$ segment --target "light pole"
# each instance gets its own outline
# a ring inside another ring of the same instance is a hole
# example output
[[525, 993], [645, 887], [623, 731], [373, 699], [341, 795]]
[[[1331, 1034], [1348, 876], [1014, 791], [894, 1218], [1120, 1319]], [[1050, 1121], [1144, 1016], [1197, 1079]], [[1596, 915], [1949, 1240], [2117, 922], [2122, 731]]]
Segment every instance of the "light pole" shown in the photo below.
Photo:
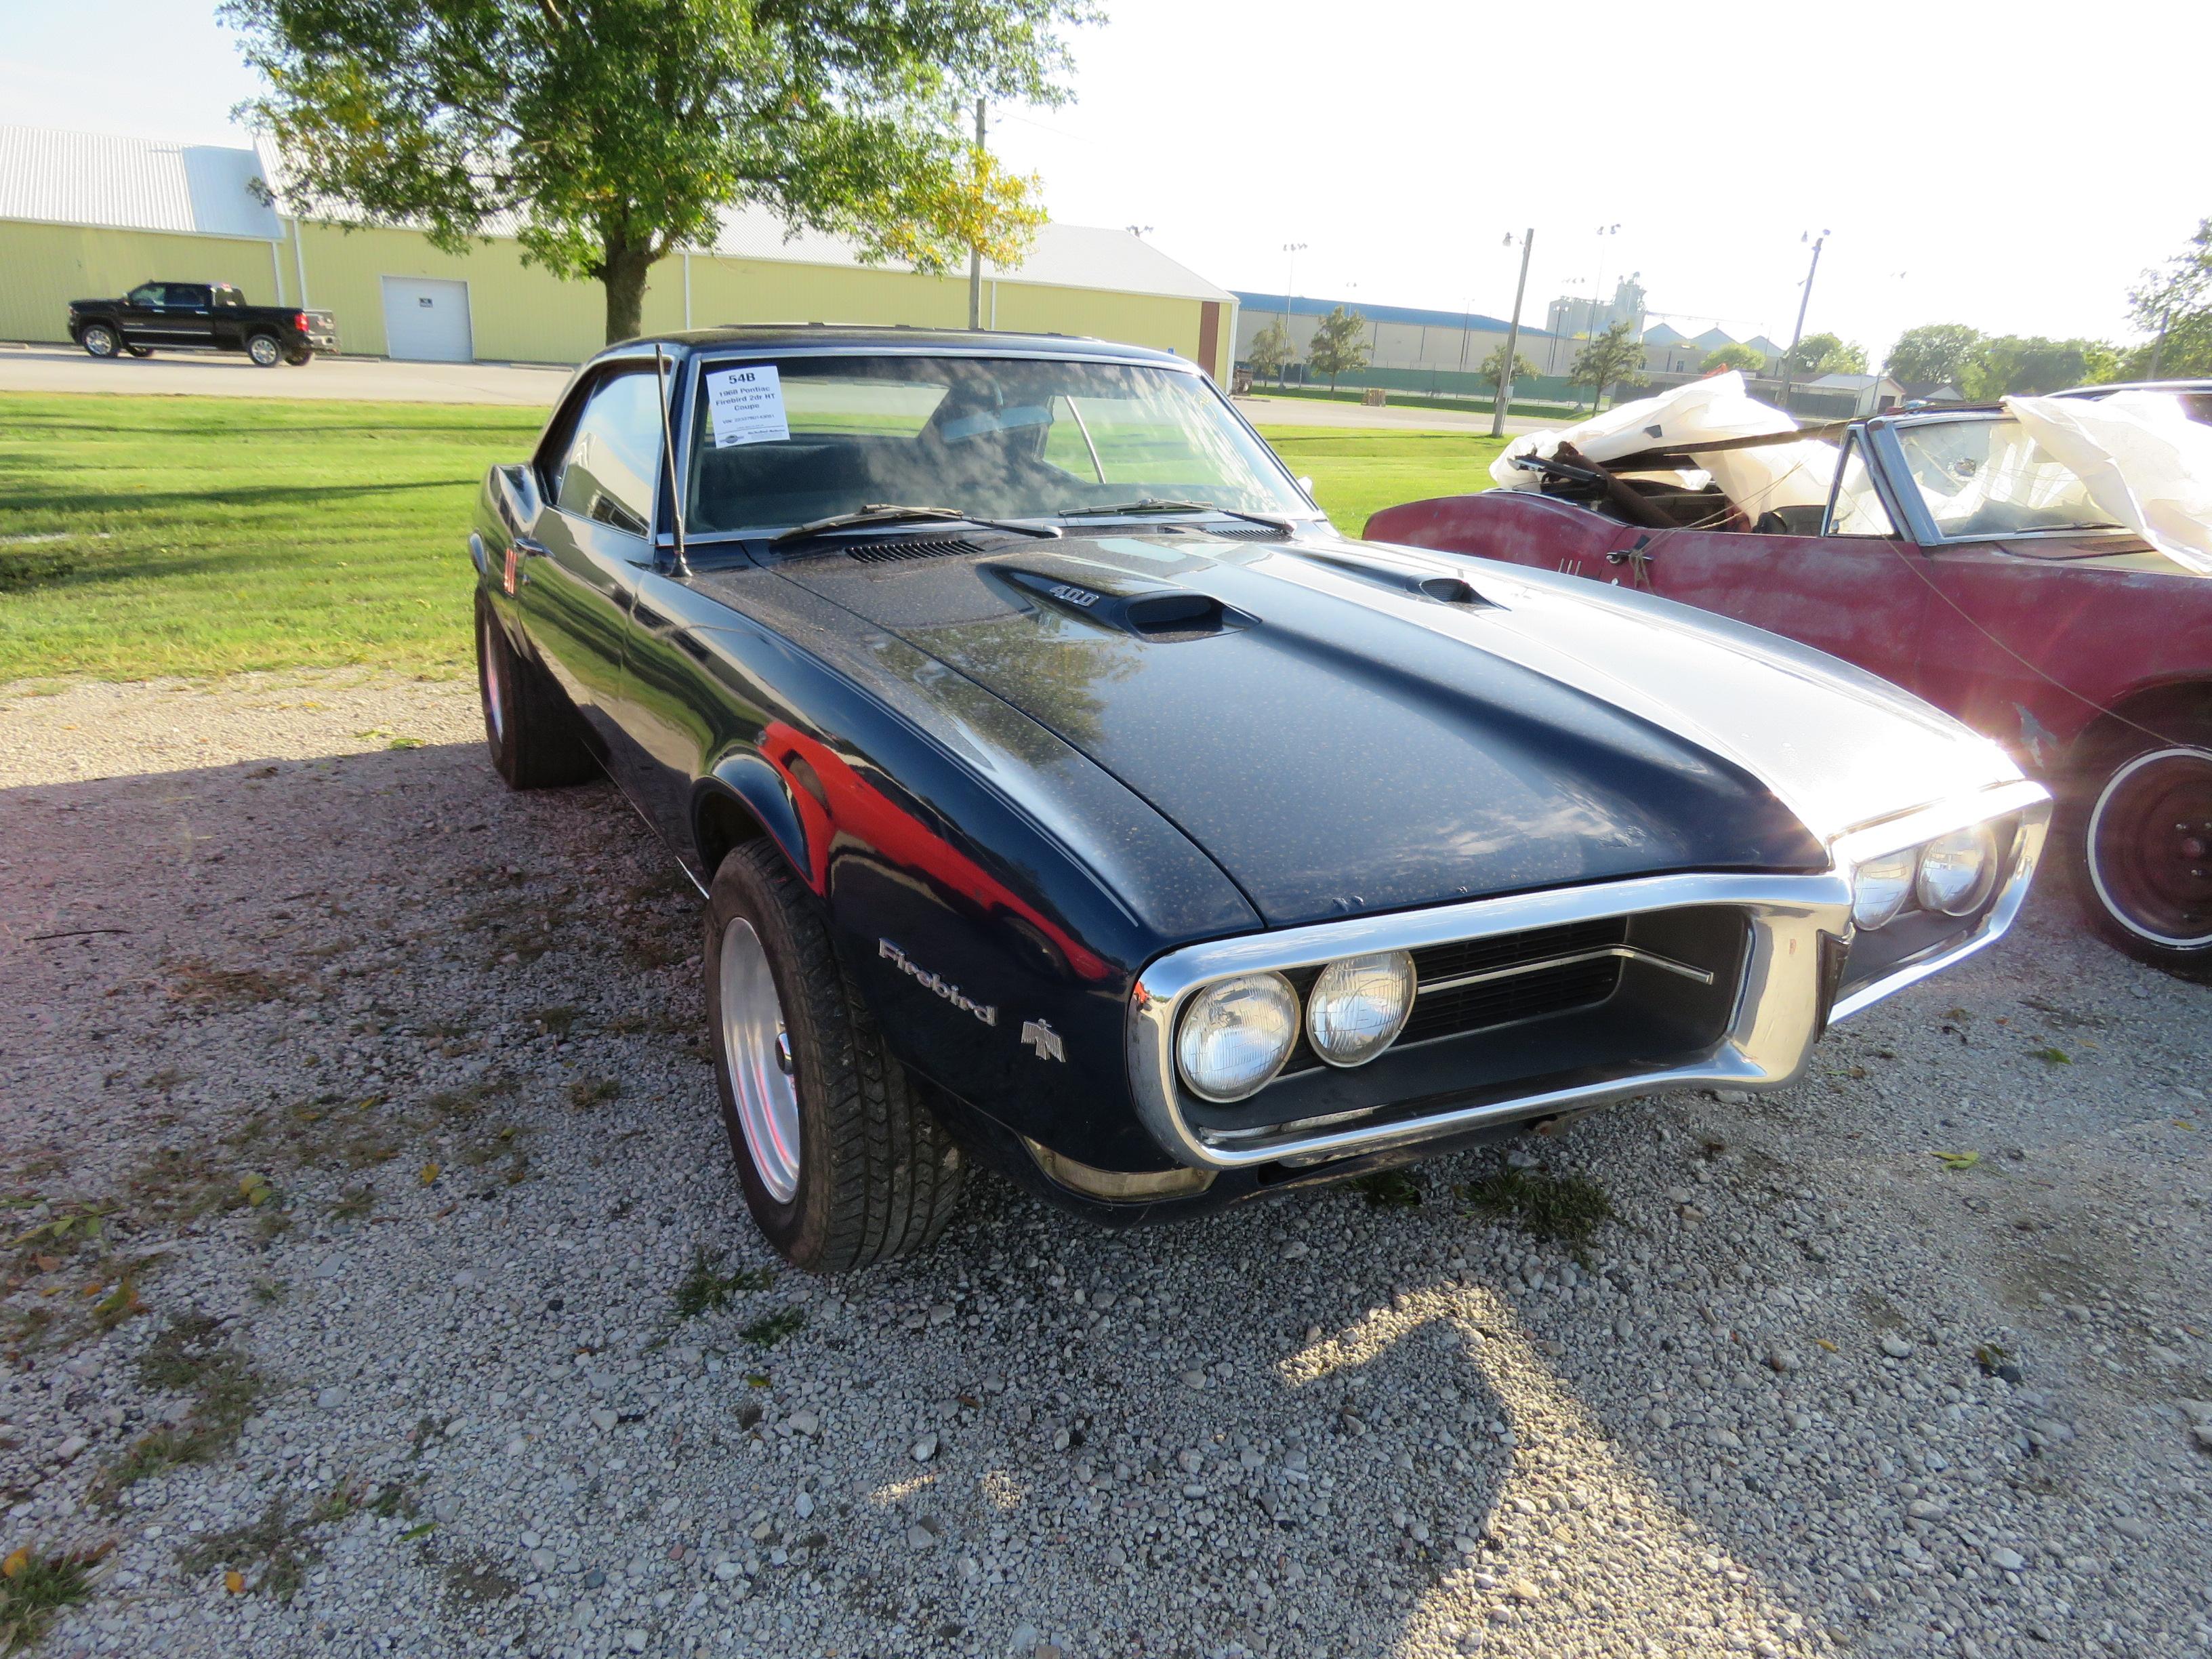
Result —
[[[969, 330], [980, 330], [981, 324], [981, 282], [980, 246], [971, 244], [969, 268]], [[980, 98], [975, 101], [975, 143], [979, 157], [986, 144], [986, 101]]]
[[[1509, 404], [1516, 359], [1519, 324], [1534, 233], [1531, 227], [1519, 238], [1522, 252], [1514, 305], [1509, 319], [1509, 331], [1497, 387], [1491, 436], [1501, 437]], [[1504, 240], [1504, 246], [1510, 246], [1516, 239], [1509, 234]]]
[[1800, 306], [1791, 342], [1781, 364], [1780, 407], [1787, 414], [1796, 352], [1802, 340], [1809, 299], [1825, 240], [1830, 231], [1824, 228], [1816, 240], [1808, 230], [1801, 235], [1801, 242], [1810, 242], [1812, 250], [1808, 276], [1804, 281]]
[[[1286, 254], [1286, 273], [1285, 301], [1283, 320], [1284, 337], [1286, 350], [1291, 346], [1290, 324], [1294, 283], [1295, 258], [1297, 252], [1305, 250], [1309, 245], [1298, 242], [1282, 245], [1282, 251]], [[1285, 374], [1288, 360], [1279, 370], [1279, 386], [1286, 386]]]
[[1594, 278], [1588, 331], [1589, 337], [1594, 340], [1597, 334], [1595, 321], [1598, 308], [1602, 301], [1602, 265], [1606, 237], [1618, 234], [1621, 227], [1617, 223], [1597, 228], [1597, 274]]

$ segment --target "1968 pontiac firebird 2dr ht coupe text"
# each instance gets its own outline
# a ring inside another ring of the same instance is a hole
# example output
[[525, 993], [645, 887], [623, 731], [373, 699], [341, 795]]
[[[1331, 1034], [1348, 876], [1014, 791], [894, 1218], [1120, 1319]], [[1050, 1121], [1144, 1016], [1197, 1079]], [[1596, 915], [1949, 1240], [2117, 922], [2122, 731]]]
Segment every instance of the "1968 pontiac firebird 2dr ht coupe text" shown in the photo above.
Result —
[[1102, 1221], [1160, 1218], [1406, 1161], [1595, 1103], [1693, 1085], [1763, 1088], [1796, 1079], [1825, 1025], [1993, 940], [2019, 909], [2042, 844], [2049, 799], [1996, 746], [1877, 679], [1784, 641], [1638, 592], [1345, 538], [1202, 373], [1170, 354], [1056, 337], [791, 326], [692, 332], [611, 349], [578, 373], [530, 460], [489, 472], [471, 541], [487, 738], [498, 769], [517, 788], [573, 782], [604, 766], [664, 837], [706, 896], [704, 978], [724, 1115], [750, 1211], [774, 1245], [807, 1267], [837, 1270], [917, 1248], [943, 1227], [971, 1158]]

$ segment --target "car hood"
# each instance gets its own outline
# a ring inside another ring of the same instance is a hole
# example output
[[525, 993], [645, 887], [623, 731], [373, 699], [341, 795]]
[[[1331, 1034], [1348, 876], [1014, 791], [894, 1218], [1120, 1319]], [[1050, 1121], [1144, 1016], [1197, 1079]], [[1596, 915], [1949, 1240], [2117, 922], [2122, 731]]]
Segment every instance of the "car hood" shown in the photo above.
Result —
[[1319, 534], [1266, 544], [1165, 529], [1002, 545], [988, 553], [900, 557], [898, 542], [778, 561], [776, 570], [987, 686], [1142, 796], [1221, 865], [1271, 927], [1529, 889], [1676, 871], [1826, 868], [1827, 839], [1856, 824], [2019, 774], [1995, 747], [1904, 694], [1817, 654], [1644, 596]]

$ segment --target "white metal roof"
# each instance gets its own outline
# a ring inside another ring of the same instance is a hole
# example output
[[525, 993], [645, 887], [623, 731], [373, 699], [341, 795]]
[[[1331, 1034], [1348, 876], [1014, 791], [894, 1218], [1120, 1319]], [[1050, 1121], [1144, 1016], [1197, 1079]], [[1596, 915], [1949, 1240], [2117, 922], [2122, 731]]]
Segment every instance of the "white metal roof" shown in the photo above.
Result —
[[276, 212], [252, 188], [263, 173], [262, 161], [252, 149], [181, 143], [111, 135], [0, 125], [0, 219], [275, 240], [283, 234]]
[[[184, 144], [114, 136], [0, 125], [0, 218], [269, 240], [283, 234], [276, 210], [261, 199], [256, 184], [277, 173], [277, 161], [252, 149]], [[1126, 230], [1048, 222], [1040, 228], [1025, 258], [1016, 268], [984, 267], [994, 280], [1234, 302], [1235, 297]], [[781, 220], [764, 209], [742, 209], [726, 216], [709, 252], [732, 257], [848, 268], [860, 264], [855, 245], [844, 239], [805, 230], [788, 237]], [[493, 234], [513, 234], [508, 221], [489, 227]]]

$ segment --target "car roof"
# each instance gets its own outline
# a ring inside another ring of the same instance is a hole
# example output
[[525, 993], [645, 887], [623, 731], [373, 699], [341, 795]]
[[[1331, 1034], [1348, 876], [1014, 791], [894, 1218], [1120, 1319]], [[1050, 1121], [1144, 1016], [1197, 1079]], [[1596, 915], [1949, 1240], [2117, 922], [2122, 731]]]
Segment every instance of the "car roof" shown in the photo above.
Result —
[[2199, 393], [2212, 391], [2212, 379], [2175, 379], [2087, 386], [2067, 389], [2051, 395], [2058, 397], [2095, 399], [2122, 392], [2143, 391]]
[[969, 356], [993, 353], [1087, 359], [1156, 362], [1167, 366], [1194, 367], [1192, 361], [1174, 352], [1083, 337], [978, 330], [818, 323], [772, 323], [716, 326], [642, 337], [608, 349], [605, 356], [628, 355], [662, 343], [672, 355], [726, 349], [770, 353], [784, 350], [844, 349], [918, 355], [937, 352]]

